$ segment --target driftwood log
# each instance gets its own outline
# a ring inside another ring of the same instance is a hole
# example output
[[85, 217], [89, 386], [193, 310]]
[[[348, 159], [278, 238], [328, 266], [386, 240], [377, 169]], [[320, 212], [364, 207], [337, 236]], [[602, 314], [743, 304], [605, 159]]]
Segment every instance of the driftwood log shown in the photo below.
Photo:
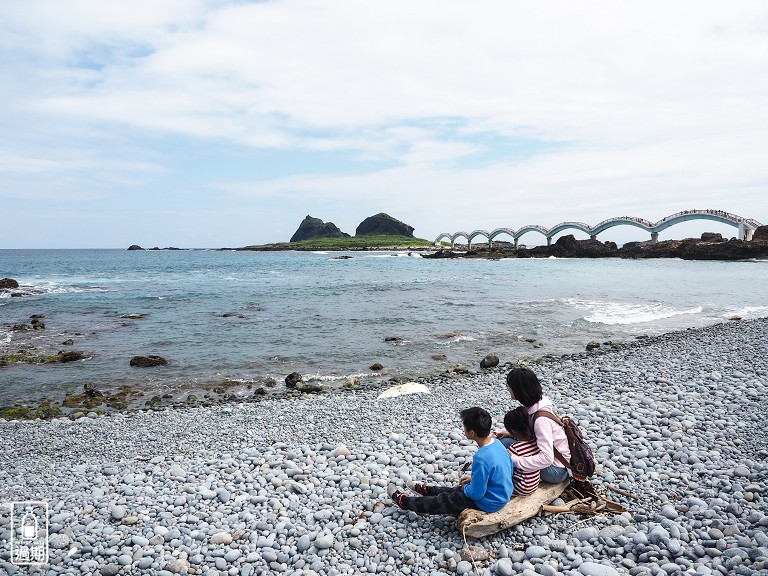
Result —
[[542, 510], [542, 506], [548, 504], [561, 495], [570, 484], [570, 479], [558, 484], [551, 484], [541, 483], [537, 491], [530, 495], [512, 498], [506, 506], [497, 512], [489, 513], [474, 509], [466, 509], [458, 516], [457, 523], [459, 529], [467, 536], [479, 538], [491, 535], [535, 516]]

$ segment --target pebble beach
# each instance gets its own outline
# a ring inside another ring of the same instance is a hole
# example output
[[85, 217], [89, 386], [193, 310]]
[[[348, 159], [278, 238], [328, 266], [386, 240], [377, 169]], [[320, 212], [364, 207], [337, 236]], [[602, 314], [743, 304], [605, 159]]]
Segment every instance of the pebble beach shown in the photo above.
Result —
[[[600, 473], [593, 481], [598, 488], [612, 485], [637, 497], [606, 493], [631, 511], [624, 514], [582, 517], [566, 514], [537, 517], [488, 538], [465, 541], [452, 517], [421, 517], [394, 507], [386, 497], [386, 485], [411, 480], [452, 484], [476, 448], [463, 438], [457, 411], [472, 405], [486, 407], [499, 425], [505, 411], [515, 407], [504, 387], [505, 368], [421, 379], [432, 393], [376, 400], [382, 389], [364, 389], [212, 406], [121, 413], [70, 420], [0, 422], [0, 502], [43, 500], [50, 504], [50, 559], [38, 574], [191, 574], [222, 575], [283, 574], [295, 576], [355, 574], [470, 574], [566, 576], [768, 574], [768, 440], [766, 388], [768, 384], [768, 318], [671, 333], [532, 366], [561, 413], [575, 416], [596, 456]], [[10, 564], [10, 510], [0, 508], [0, 575], [32, 573]]]

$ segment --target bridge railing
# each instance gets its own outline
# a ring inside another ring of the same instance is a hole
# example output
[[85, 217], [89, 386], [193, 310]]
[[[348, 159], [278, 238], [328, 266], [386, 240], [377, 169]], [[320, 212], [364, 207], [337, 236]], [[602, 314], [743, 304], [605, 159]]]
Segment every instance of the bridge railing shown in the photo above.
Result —
[[673, 219], [688, 215], [708, 215], [717, 216], [730, 221], [735, 224], [738, 224], [743, 221], [747, 221], [745, 218], [726, 211], [716, 210], [710, 210], [694, 209], [692, 210], [686, 210], [675, 213], [671, 215], [667, 216], [655, 223], [657, 225], [670, 220]]
[[621, 216], [607, 219], [599, 223], [593, 227], [592, 226], [593, 230], [598, 228], [606, 224], [614, 222], [619, 222], [624, 221], [637, 223], [647, 227], [652, 227], [653, 223], [645, 219], [637, 217], [631, 216]]

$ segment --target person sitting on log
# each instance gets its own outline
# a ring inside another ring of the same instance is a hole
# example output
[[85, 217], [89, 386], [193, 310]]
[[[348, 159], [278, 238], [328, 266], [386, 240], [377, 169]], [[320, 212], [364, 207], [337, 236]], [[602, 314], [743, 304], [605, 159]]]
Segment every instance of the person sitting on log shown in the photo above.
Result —
[[[525, 407], [520, 406], [504, 414], [504, 426], [507, 432], [515, 441], [507, 448], [511, 456], [518, 457], [532, 456], [540, 452], [536, 442]], [[522, 470], [520, 466], [514, 466], [513, 473], [514, 489], [513, 496], [524, 496], [532, 494], [538, 489], [541, 475], [539, 470], [527, 472]]]
[[390, 484], [387, 490], [388, 494], [399, 508], [422, 514], [438, 514], [457, 515], [467, 508], [473, 508], [488, 512], [496, 512], [505, 506], [509, 501], [513, 492], [513, 465], [508, 453], [500, 441], [491, 435], [492, 420], [490, 414], [482, 408], [472, 407], [461, 411], [460, 415], [463, 425], [465, 437], [476, 442], [478, 449], [474, 456], [471, 469], [471, 475], [460, 478], [457, 486], [443, 487], [407, 481], [407, 487], [420, 496], [409, 496], [399, 490], [396, 485]]
[[[511, 455], [515, 467], [526, 472], [541, 471], [541, 481], [556, 484], [569, 478], [569, 471], [554, 454], [556, 450], [566, 462], [570, 461], [571, 455], [566, 435], [563, 427], [550, 419], [541, 417], [535, 420], [533, 430], [539, 453], [528, 456], [519, 456]], [[512, 398], [517, 400], [525, 409], [530, 419], [538, 410], [546, 410], [554, 413], [554, 406], [551, 400], [543, 395], [542, 387], [535, 373], [528, 368], [516, 367], [509, 372], [506, 379], [508, 390]], [[516, 442], [505, 429], [496, 430], [496, 435], [507, 448]]]

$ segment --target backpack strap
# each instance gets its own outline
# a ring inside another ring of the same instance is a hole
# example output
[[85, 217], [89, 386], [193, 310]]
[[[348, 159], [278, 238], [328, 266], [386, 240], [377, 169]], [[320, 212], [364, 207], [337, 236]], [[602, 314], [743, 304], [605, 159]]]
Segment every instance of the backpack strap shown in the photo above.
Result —
[[[535, 424], [536, 419], [541, 416], [543, 416], [557, 423], [559, 426], [564, 427], [563, 421], [555, 414], [551, 411], [542, 409], [535, 412], [532, 418], [532, 429]], [[553, 443], [553, 450], [555, 457], [559, 460], [561, 464], [568, 469], [571, 469], [570, 462], [555, 448]]]

